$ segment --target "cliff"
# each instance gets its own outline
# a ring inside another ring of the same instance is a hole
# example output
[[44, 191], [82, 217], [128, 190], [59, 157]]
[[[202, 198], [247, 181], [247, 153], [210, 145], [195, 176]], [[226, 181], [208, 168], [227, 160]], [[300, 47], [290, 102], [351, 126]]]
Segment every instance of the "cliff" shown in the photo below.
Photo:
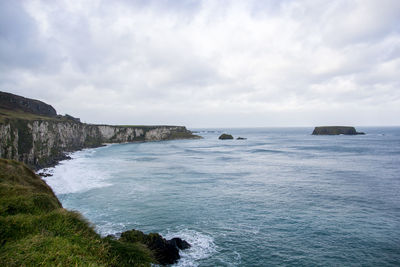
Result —
[[92, 226], [77, 212], [64, 209], [50, 187], [38, 176], [24, 164], [13, 160], [0, 159], [0, 264], [5, 266], [152, 266], [156, 264], [168, 264], [175, 263], [179, 258], [179, 249], [189, 248], [190, 244], [179, 238], [168, 240], [157, 234], [145, 234], [136, 230], [127, 231], [122, 233], [119, 239], [111, 237], [103, 238], [95, 232]]
[[319, 127], [315, 127], [314, 131], [313, 131], [312, 135], [341, 135], [339, 134], [347, 135], [351, 135], [366, 134], [362, 132], [357, 132], [355, 128], [354, 127], [344, 126], [321, 126]]
[[[66, 116], [54, 115], [52, 106], [45, 108], [48, 104], [35, 100], [31, 100], [17, 96], [14, 99], [11, 94], [0, 92], [1, 103], [0, 108], [0, 158], [12, 159], [23, 162], [29, 166], [37, 169], [53, 165], [65, 157], [65, 152], [70, 152], [85, 148], [101, 146], [105, 143], [116, 143], [142, 141], [154, 141], [178, 139], [198, 138], [198, 136], [194, 135], [183, 126], [119, 126], [86, 124], [71, 116]], [[42, 112], [44, 109], [50, 113]], [[25, 112], [28, 110], [32, 112]]]

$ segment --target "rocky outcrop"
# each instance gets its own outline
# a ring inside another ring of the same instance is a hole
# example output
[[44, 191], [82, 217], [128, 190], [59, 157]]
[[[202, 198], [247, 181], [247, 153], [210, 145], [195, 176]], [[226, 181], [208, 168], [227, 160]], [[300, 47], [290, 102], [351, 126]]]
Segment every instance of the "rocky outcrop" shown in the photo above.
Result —
[[[76, 118], [68, 114], [64, 114], [66, 115], [64, 116], [67, 120], [71, 120], [79, 123], [80, 121], [81, 123], [80, 118]], [[62, 116], [61, 117], [62, 119]]]
[[319, 127], [315, 127], [314, 131], [313, 131], [312, 135], [341, 135], [339, 134], [347, 135], [351, 135], [366, 134], [362, 132], [357, 132], [355, 128], [354, 127], [344, 126], [321, 126]]
[[190, 244], [183, 240], [179, 238], [174, 238], [170, 240], [167, 240], [157, 233], [144, 234], [143, 232], [133, 229], [122, 233], [119, 241], [123, 242], [132, 243], [141, 243], [146, 245], [153, 253], [156, 259], [159, 263], [163, 265], [176, 263], [179, 258], [180, 260], [179, 250], [190, 248]]
[[26, 120], [14, 119], [0, 124], [0, 157], [4, 158], [17, 160], [25, 163], [33, 168], [37, 169], [53, 165], [65, 157], [64, 152], [72, 152], [84, 148], [97, 147], [107, 143], [117, 143], [141, 141], [155, 141], [198, 137], [194, 135], [183, 126], [117, 126], [85, 124], [74, 121], [40, 120], [30, 121]]
[[229, 134], [223, 134], [219, 136], [219, 139], [222, 140], [226, 140], [233, 139], [233, 136]]
[[53, 117], [57, 116], [56, 110], [52, 106], [45, 103], [41, 101], [27, 98], [9, 93], [3, 92], [0, 91], [0, 108], [9, 110], [20, 111], [33, 114], [46, 116]]

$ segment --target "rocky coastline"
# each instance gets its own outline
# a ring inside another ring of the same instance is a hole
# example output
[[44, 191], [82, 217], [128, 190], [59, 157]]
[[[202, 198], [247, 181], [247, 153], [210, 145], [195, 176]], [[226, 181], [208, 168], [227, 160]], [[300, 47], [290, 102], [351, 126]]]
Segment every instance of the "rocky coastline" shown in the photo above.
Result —
[[57, 115], [56, 111], [52, 106], [37, 100], [26, 98], [8, 93], [0, 92], [0, 157], [20, 161], [26, 164], [30, 167], [36, 170], [56, 165], [59, 161], [67, 159], [66, 153], [88, 148], [98, 147], [108, 143], [142, 142], [147, 141], [156, 141], [180, 139], [191, 139], [200, 137], [194, 134], [183, 126], [124, 126], [102, 125], [81, 123], [80, 120], [69, 115]]
[[[139, 142], [201, 138], [182, 126], [122, 126], [87, 124], [70, 115], [58, 115], [52, 106], [40, 101], [0, 91], [0, 192], [0, 263], [7, 265], [47, 265], [68, 266], [72, 265], [89, 266], [151, 266], [155, 264], [166, 265], [176, 263], [180, 257], [179, 250], [188, 249], [191, 245], [178, 237], [168, 240], [156, 233], [147, 234], [134, 229], [121, 233], [120, 238], [109, 236], [104, 238], [95, 233], [92, 226], [78, 213], [66, 210], [48, 185], [33, 171], [54, 166], [62, 160], [69, 159], [68, 153], [87, 148], [97, 147], [112, 143]], [[26, 241], [29, 245], [25, 246]]]

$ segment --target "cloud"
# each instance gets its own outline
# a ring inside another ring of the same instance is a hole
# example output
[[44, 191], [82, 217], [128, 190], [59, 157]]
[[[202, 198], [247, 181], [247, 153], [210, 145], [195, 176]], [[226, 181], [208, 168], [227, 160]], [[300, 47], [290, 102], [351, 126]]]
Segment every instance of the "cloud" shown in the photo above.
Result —
[[336, 123], [363, 124], [399, 124], [400, 120], [392, 115], [400, 112], [400, 62], [400, 3], [396, 1], [349, 0], [329, 1], [314, 0], [298, 1], [170, 1], [116, 1], [89, 0], [85, 1], [2, 1], [0, 9], [0, 89], [43, 100], [53, 104], [59, 112], [73, 114], [88, 122], [135, 124], [185, 124], [191, 126], [240, 126], [307, 125]]

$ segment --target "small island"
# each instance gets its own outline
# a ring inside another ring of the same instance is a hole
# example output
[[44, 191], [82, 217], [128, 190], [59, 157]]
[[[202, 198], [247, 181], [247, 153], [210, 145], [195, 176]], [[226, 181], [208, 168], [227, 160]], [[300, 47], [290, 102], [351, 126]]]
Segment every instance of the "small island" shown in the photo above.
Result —
[[313, 132], [312, 135], [363, 135], [366, 133], [362, 132], [357, 132], [355, 128], [350, 126], [318, 126], [320, 127], [315, 127]]
[[225, 133], [219, 136], [220, 141], [221, 140], [228, 140], [233, 139], [233, 136], [229, 134], [225, 134]]

